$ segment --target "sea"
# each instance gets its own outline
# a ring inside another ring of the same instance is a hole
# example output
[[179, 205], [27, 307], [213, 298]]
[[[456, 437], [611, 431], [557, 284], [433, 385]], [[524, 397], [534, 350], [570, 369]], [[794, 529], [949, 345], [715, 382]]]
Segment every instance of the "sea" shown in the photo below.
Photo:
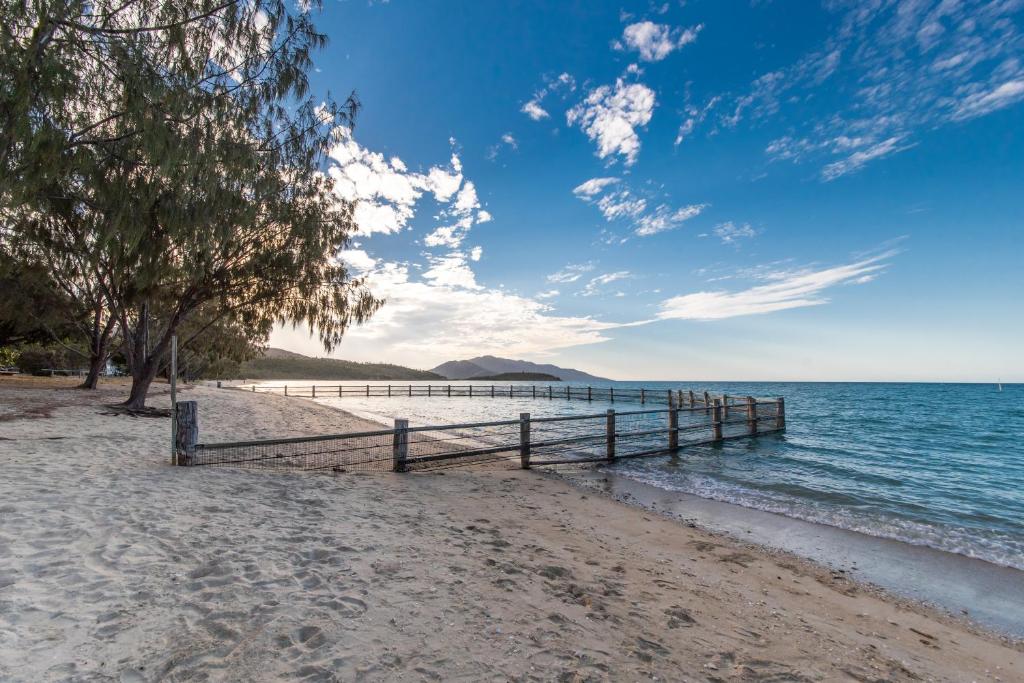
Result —
[[[729, 441], [717, 446], [687, 448], [678, 458], [662, 457], [621, 461], [603, 468], [615, 475], [667, 491], [672, 491], [969, 557], [1024, 571], [1024, 385], [966, 384], [895, 383], [645, 382], [605, 383], [616, 388], [685, 389], [737, 396], [785, 397], [786, 433]], [[394, 398], [322, 398], [317, 401], [387, 424], [401, 416], [415, 425], [515, 419], [524, 411], [536, 416], [597, 413], [613, 406], [600, 402], [515, 398], [401, 397], [397, 382]]]

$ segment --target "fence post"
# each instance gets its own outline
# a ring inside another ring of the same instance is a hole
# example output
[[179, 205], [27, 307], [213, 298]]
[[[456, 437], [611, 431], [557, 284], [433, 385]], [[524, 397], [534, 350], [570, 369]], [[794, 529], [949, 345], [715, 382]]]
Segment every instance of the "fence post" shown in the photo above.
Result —
[[566, 389], [566, 398], [567, 400], [571, 400], [571, 397], [570, 388], [567, 384]]
[[640, 403], [643, 404], [645, 403], [645, 391], [642, 387], [640, 390]]
[[370, 386], [368, 383], [366, 386], [366, 396], [369, 397], [370, 395]]
[[747, 413], [747, 428], [748, 434], [753, 435], [757, 434], [757, 413], [756, 402], [753, 397], [747, 396], [747, 403], [748, 408]]
[[689, 389], [688, 393], [689, 397], [689, 405], [691, 408], [695, 406], [695, 396], [693, 391]]
[[191, 464], [198, 438], [198, 416], [197, 401], [177, 401], [174, 407], [175, 443], [175, 465], [187, 465]]
[[530, 469], [530, 413], [524, 412], [520, 414], [520, 447], [521, 469]]
[[612, 403], [614, 403], [615, 398], [614, 397], [614, 387], [610, 387], [609, 389], [610, 401]]
[[512, 398], [514, 397], [513, 391], [514, 387], [515, 386], [510, 384], [509, 387], [509, 397]]
[[729, 397], [723, 393], [722, 401], [723, 407], [723, 419], [728, 419], [729, 413], [729, 401], [728, 403]]
[[671, 408], [673, 404], [673, 392], [671, 389], [667, 390], [667, 405]]
[[607, 415], [606, 422], [607, 461], [612, 462], [616, 459], [616, 426], [615, 413], [614, 409], [608, 409], [606, 415]]
[[447, 385], [447, 397], [450, 398], [451, 396], [451, 384]]
[[550, 401], [553, 397], [552, 392], [552, 387], [550, 384], [548, 387], [548, 397]]
[[588, 401], [592, 401], [592, 389], [589, 385], [588, 387], [588, 391], [587, 398]]
[[783, 397], [777, 397], [777, 404], [776, 429], [781, 430], [785, 430], [785, 406]]
[[682, 407], [683, 403], [683, 394], [682, 390], [677, 390], [677, 399], [676, 404], [677, 408], [678, 408]]
[[312, 385], [312, 392], [311, 396], [312, 398], [316, 398], [316, 384]]
[[678, 451], [678, 408], [671, 399], [670, 395], [668, 417], [668, 446], [670, 451], [674, 453]]
[[720, 441], [723, 439], [722, 430], [722, 415], [721, 400], [716, 398], [713, 403], [712, 425], [713, 429], [713, 441]]
[[408, 453], [408, 431], [409, 421], [406, 419], [396, 418], [394, 422], [393, 443], [393, 471], [398, 472], [405, 472]]
[[705, 408], [705, 413], [710, 415], [711, 411], [712, 402], [710, 398], [709, 393], [705, 390], [703, 397]]
[[256, 386], [255, 383], [252, 387], [252, 393], [256, 393]]
[[428, 390], [428, 397], [431, 397], [432, 395], [432, 385], [428, 384], [427, 388]]
[[471, 398], [473, 396], [472, 389], [473, 391], [473, 387], [471, 383], [468, 387], [469, 392], [468, 395]]
[[408, 388], [408, 396], [411, 397], [412, 395], [412, 385], [410, 384]]
[[343, 396], [343, 385], [340, 385], [339, 383], [338, 390], [338, 394], [339, 398]]
[[387, 388], [387, 396], [390, 397], [391, 397], [391, 385], [389, 384]]

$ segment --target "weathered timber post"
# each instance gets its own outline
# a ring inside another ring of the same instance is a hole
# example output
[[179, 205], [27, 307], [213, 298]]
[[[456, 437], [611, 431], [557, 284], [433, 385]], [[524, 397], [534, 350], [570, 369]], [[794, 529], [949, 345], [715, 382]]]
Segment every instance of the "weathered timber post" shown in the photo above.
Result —
[[785, 430], [786, 427], [785, 422], [785, 406], [783, 397], [777, 397], [777, 404], [776, 429], [781, 430]]
[[688, 391], [689, 399], [689, 405], [692, 409], [696, 404], [694, 392], [691, 390]]
[[640, 403], [643, 404], [645, 403], [645, 391], [642, 387], [640, 390]]
[[387, 388], [387, 396], [390, 397], [391, 397], [391, 385], [388, 385]]
[[432, 395], [432, 385], [428, 384], [427, 388], [428, 390], [428, 397], [431, 397]]
[[340, 385], [339, 383], [338, 390], [338, 394], [339, 398], [343, 396], [343, 385]]
[[715, 398], [713, 404], [712, 424], [713, 430], [713, 441], [720, 441], [723, 439], [722, 428], [722, 411], [720, 399]]
[[408, 453], [408, 431], [409, 421], [406, 419], [396, 418], [394, 422], [393, 443], [393, 471], [398, 472], [405, 472]]
[[447, 385], [447, 397], [450, 398], [451, 396], [451, 384]]
[[710, 408], [712, 404], [709, 393], [706, 390], [703, 395], [704, 403], [704, 404], [706, 408]]
[[728, 419], [729, 413], [729, 397], [723, 393], [722, 401], [723, 409], [723, 419]]
[[369, 397], [370, 395], [370, 386], [368, 383], [366, 386], [366, 396]]
[[311, 396], [312, 398], [316, 398], [316, 384], [312, 385], [312, 392]]
[[567, 384], [566, 389], [566, 398], [567, 400], [571, 400], [571, 397], [570, 388]]
[[284, 385], [284, 396], [288, 396], [288, 385]]
[[606, 415], [606, 446], [607, 460], [612, 463], [616, 458], [616, 426], [615, 413], [614, 409], [608, 409]]
[[589, 385], [587, 391], [587, 399], [588, 401], [592, 401], [592, 389]]
[[610, 387], [609, 390], [609, 395], [611, 404], [612, 402], [613, 404], [615, 400], [614, 393], [614, 387]]
[[548, 387], [548, 397], [550, 401], [553, 397], [552, 391], [552, 387], [550, 384]]
[[667, 390], [667, 405], [671, 408], [673, 405], [673, 392], [671, 389]]
[[177, 401], [174, 407], [174, 414], [175, 460], [174, 465], [191, 465], [198, 437], [198, 416], [197, 401]]
[[509, 397], [512, 398], [514, 397], [513, 394], [514, 385], [509, 384]]
[[753, 397], [747, 396], [747, 403], [748, 408], [747, 413], [747, 429], [749, 435], [757, 435], [757, 413], [756, 402]]
[[491, 386], [491, 397], [493, 398], [495, 395], [495, 388], [493, 384]]
[[668, 416], [668, 446], [670, 451], [674, 454], [678, 451], [678, 409], [670, 397]]
[[536, 385], [532, 385], [532, 398], [535, 399], [536, 397]]
[[524, 412], [520, 414], [520, 447], [521, 469], [530, 469], [530, 413]]
[[256, 393], [256, 387], [255, 383], [252, 387], [252, 392], [255, 393]]
[[408, 388], [408, 396], [411, 397], [412, 397], [412, 385], [410, 384]]
[[471, 399], [473, 395], [473, 392], [472, 394], [473, 387], [471, 384], [467, 386], [469, 391], [468, 395]]

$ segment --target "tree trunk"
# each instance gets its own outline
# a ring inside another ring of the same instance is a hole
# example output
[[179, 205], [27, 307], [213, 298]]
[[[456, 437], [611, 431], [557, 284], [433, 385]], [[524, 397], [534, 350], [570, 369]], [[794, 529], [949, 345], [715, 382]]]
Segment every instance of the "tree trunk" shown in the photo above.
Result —
[[129, 396], [123, 405], [130, 410], [141, 410], [145, 409], [145, 401], [151, 384], [158, 372], [158, 364], [157, 360], [152, 358], [140, 366], [136, 366], [136, 370], [132, 374], [132, 383]]
[[99, 377], [106, 363], [106, 352], [98, 356], [94, 354], [90, 356], [90, 361], [89, 372], [80, 388], [92, 390], [97, 388]]
[[80, 388], [93, 390], [97, 388], [99, 377], [105, 367], [109, 354], [109, 343], [114, 327], [114, 318], [108, 318], [105, 324], [100, 328], [100, 313], [97, 313], [90, 342], [89, 373]]

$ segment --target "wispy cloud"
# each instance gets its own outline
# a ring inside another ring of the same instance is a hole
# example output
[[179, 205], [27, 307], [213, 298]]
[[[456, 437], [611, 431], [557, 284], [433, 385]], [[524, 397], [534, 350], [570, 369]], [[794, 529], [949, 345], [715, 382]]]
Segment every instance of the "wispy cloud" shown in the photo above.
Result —
[[578, 126], [597, 146], [596, 155], [602, 159], [617, 156], [622, 157], [626, 166], [634, 164], [641, 146], [636, 129], [647, 125], [651, 119], [655, 103], [655, 92], [645, 85], [638, 83], [627, 84], [620, 77], [614, 85], [601, 86], [591, 90], [584, 101], [571, 108], [566, 114], [567, 125]]
[[747, 223], [737, 224], [731, 221], [728, 221], [717, 225], [713, 229], [713, 234], [720, 239], [723, 244], [735, 244], [744, 239], [754, 238], [758, 232]]
[[664, 319], [714, 320], [827, 304], [829, 300], [825, 295], [826, 290], [845, 284], [863, 284], [872, 280], [886, 268], [888, 260], [895, 255], [896, 251], [888, 251], [879, 255], [859, 260], [849, 264], [820, 269], [807, 269], [792, 271], [773, 271], [763, 276], [767, 283], [736, 291], [717, 290], [699, 292], [673, 297], [662, 302], [657, 318]]
[[525, 114], [534, 121], [538, 121], [550, 117], [550, 114], [543, 108], [538, 100], [535, 98], [526, 102], [521, 108], [521, 112]]
[[553, 283], [571, 283], [577, 281], [585, 274], [593, 270], [595, 266], [591, 263], [583, 264], [571, 264], [566, 266], [560, 270], [547, 276], [547, 281]]
[[549, 94], [556, 93], [566, 94], [575, 91], [576, 87], [575, 79], [569, 73], [564, 72], [553, 78], [546, 78], [544, 86], [534, 93], [533, 97], [522, 106], [520, 111], [536, 122], [550, 117], [549, 113], [542, 105], [543, 101]]
[[608, 186], [619, 182], [621, 179], [614, 177], [597, 177], [588, 180], [575, 187], [573, 191], [576, 196], [582, 198], [589, 198], [601, 193]]
[[[914, 147], [917, 136], [948, 124], [983, 116], [1024, 101], [1024, 35], [1020, 26], [1020, 0], [916, 0], [912, 2], [826, 2], [826, 8], [836, 13], [836, 30], [820, 44], [788, 66], [759, 75], [744, 93], [723, 95], [713, 131], [736, 126], [742, 121], [761, 122], [785, 109], [786, 121], [795, 131], [771, 143], [766, 151], [773, 160], [821, 163], [821, 180], [830, 181], [863, 168], [870, 163]], [[702, 120], [688, 109], [680, 130], [685, 138]], [[832, 83], [837, 73], [855, 88], [841, 88]], [[828, 89], [829, 109], [821, 110], [822, 89]]]
[[[629, 220], [634, 236], [645, 237], [677, 228], [687, 221], [697, 216], [707, 208], [708, 204], [693, 204], [680, 207], [673, 207], [657, 194], [647, 191], [648, 197], [638, 195], [631, 187], [624, 186], [620, 178], [612, 177], [592, 178], [574, 188], [574, 194], [580, 199], [597, 207], [608, 222]], [[610, 244], [624, 241], [612, 233], [602, 238], [603, 243]]]
[[636, 223], [634, 232], [638, 236], [648, 236], [675, 229], [679, 227], [685, 222], [699, 215], [709, 205], [705, 204], [694, 204], [675, 209], [663, 204], [655, 208], [653, 212], [640, 217]]
[[581, 292], [582, 296], [593, 296], [600, 293], [605, 285], [632, 277], [632, 273], [624, 270], [600, 275], [595, 277], [590, 280]]
[[641, 59], [650, 62], [660, 61], [676, 50], [696, 40], [699, 33], [703, 28], [702, 24], [686, 28], [674, 27], [649, 21], [642, 21], [625, 26], [621, 40], [613, 41], [613, 48], [623, 51], [630, 50], [638, 52]]

